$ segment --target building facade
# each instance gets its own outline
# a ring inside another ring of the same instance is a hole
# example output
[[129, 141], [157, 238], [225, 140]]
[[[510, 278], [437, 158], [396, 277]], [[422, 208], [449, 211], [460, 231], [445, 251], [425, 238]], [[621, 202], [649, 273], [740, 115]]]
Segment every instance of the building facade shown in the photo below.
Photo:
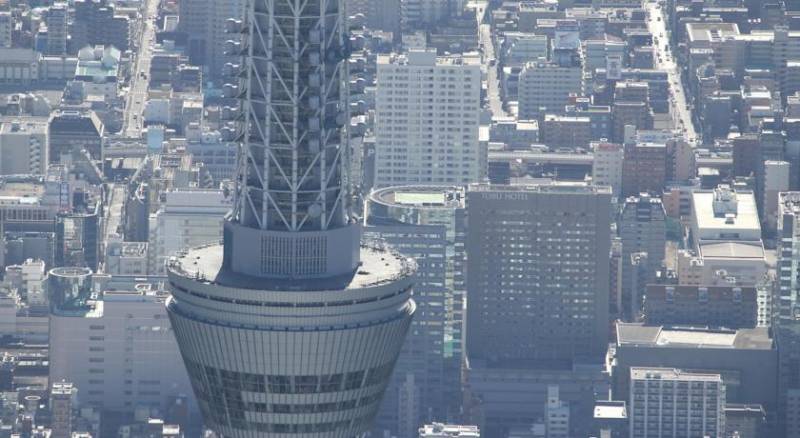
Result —
[[48, 155], [50, 163], [59, 163], [63, 154], [69, 154], [83, 150], [88, 151], [92, 158], [98, 160], [102, 159], [102, 151], [105, 132], [104, 126], [94, 111], [85, 112], [73, 110], [66, 110], [55, 113], [50, 119], [48, 131], [50, 150]]
[[179, 29], [187, 35], [189, 61], [194, 64], [203, 66], [207, 78], [218, 82], [225, 79], [223, 72], [224, 65], [229, 62], [236, 62], [237, 57], [226, 53], [226, 43], [233, 38], [226, 34], [226, 21], [230, 19], [240, 20], [245, 14], [245, 2], [241, 0], [186, 0], [179, 3]]
[[665, 368], [632, 368], [630, 377], [631, 381], [630, 405], [630, 429], [631, 437], [644, 438], [661, 438], [687, 436], [722, 436], [724, 429], [725, 388], [720, 374], [703, 374]]
[[618, 229], [622, 244], [622, 252], [623, 288], [622, 292], [623, 314], [628, 321], [633, 320], [638, 317], [642, 309], [644, 289], [636, 290], [631, 289], [635, 266], [630, 262], [633, 254], [646, 252], [646, 265], [643, 270], [642, 286], [655, 280], [657, 271], [661, 269], [665, 257], [666, 237], [666, 214], [660, 199], [642, 193], [639, 197], [628, 197], [625, 201], [618, 222]]
[[482, 151], [479, 136], [480, 114], [481, 67], [479, 57], [470, 55], [438, 57], [435, 51], [412, 51], [406, 54], [380, 55], [378, 61], [375, 132], [376, 130], [375, 187], [396, 185], [431, 184], [466, 184], [478, 181], [486, 151]]
[[463, 323], [465, 302], [464, 266], [464, 189], [457, 187], [433, 186], [410, 186], [379, 189], [370, 194], [367, 205], [365, 237], [383, 239], [403, 254], [417, 260], [418, 278], [414, 290], [418, 311], [406, 340], [376, 423], [376, 429], [388, 430], [395, 436], [413, 438], [424, 423], [440, 419], [456, 418], [461, 404], [460, 383], [459, 379], [462, 354]]
[[642, 193], [660, 194], [666, 182], [667, 153], [665, 144], [651, 143], [624, 143], [624, 149], [622, 191], [622, 197], [636, 196]]
[[0, 126], [0, 175], [30, 174], [35, 175], [44, 175], [48, 164], [49, 139], [46, 119], [34, 118], [16, 118], [4, 120]]
[[[56, 382], [67, 379], [80, 389], [80, 404], [85, 407], [94, 407], [102, 411], [124, 413], [142, 407], [153, 408], [164, 413], [174, 397], [191, 397], [191, 387], [177, 347], [164, 304], [167, 294], [153, 290], [127, 291], [105, 291], [95, 301], [82, 294], [92, 291], [85, 287], [80, 295], [69, 297], [55, 306], [50, 318], [50, 380]], [[69, 283], [51, 283], [51, 287], [58, 288]], [[193, 410], [197, 406], [192, 402]]]
[[563, 114], [569, 102], [570, 95], [582, 96], [583, 87], [583, 69], [579, 66], [562, 66], [542, 60], [532, 62], [526, 64], [519, 76], [519, 89], [518, 94], [520, 119], [535, 119], [545, 114]]
[[608, 186], [612, 188], [612, 192], [615, 197], [620, 196], [622, 188], [623, 149], [621, 145], [612, 143], [602, 142], [593, 142], [591, 146], [594, 160], [592, 168], [592, 180], [595, 185]]
[[150, 215], [149, 226], [148, 271], [155, 275], [161, 275], [166, 272], [166, 261], [182, 250], [210, 243], [219, 243], [223, 236], [223, 218], [231, 209], [231, 199], [225, 196], [221, 190], [203, 189], [174, 189], [166, 192], [162, 206], [157, 212]]
[[664, 325], [687, 325], [738, 328], [752, 328], [757, 326], [759, 313], [758, 290], [754, 287], [678, 285], [649, 284], [646, 288], [644, 307], [644, 318], [647, 324]]
[[47, 18], [46, 20], [47, 28], [46, 49], [45, 54], [51, 56], [63, 56], [67, 54], [67, 43], [69, 34], [68, 29], [68, 23], [69, 13], [68, 4], [64, 2], [54, 2], [47, 11]]
[[517, 359], [534, 360], [574, 360], [580, 357], [599, 357], [606, 353], [608, 335], [608, 305], [611, 197], [611, 188], [554, 183], [532, 186], [506, 186], [472, 185], [467, 193], [468, 228], [467, 233], [467, 294], [470, 298], [467, 320], [467, 352], [471, 360], [481, 359], [491, 362]]

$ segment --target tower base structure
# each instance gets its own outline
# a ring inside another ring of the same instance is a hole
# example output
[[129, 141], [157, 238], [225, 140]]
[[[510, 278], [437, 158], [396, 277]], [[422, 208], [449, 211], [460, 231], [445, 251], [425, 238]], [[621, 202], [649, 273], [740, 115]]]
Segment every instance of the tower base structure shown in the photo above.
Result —
[[243, 275], [223, 267], [223, 246], [218, 244], [191, 249], [170, 260], [168, 273], [172, 294], [167, 303], [168, 313], [198, 402], [208, 427], [224, 438], [253, 438], [270, 436], [353, 438], [368, 430], [377, 411], [415, 310], [411, 292], [416, 264], [378, 245], [361, 245], [360, 264], [356, 271], [344, 276], [306, 280], [276, 280]]

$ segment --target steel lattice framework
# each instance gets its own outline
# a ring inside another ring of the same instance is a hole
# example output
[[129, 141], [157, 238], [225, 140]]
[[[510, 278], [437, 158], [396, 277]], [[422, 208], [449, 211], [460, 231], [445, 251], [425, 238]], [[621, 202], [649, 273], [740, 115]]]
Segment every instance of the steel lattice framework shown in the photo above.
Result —
[[237, 194], [232, 220], [246, 227], [264, 230], [294, 232], [331, 229], [347, 225], [349, 217], [350, 188], [345, 167], [349, 165], [348, 129], [349, 120], [346, 13], [343, 0], [252, 0], [245, 22], [244, 64], [240, 87], [242, 117], [241, 144], [238, 167]]

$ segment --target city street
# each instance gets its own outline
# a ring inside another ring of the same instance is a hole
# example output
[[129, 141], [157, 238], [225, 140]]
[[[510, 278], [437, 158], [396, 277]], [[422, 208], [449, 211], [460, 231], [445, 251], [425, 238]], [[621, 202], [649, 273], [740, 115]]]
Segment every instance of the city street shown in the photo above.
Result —
[[507, 117], [508, 113], [504, 110], [500, 94], [500, 87], [498, 73], [498, 68], [497, 64], [491, 65], [490, 60], [497, 58], [491, 34], [491, 28], [489, 24], [480, 24], [480, 41], [483, 48], [483, 63], [487, 70], [487, 97], [490, 109], [494, 117]]
[[126, 98], [126, 102], [123, 129], [123, 135], [127, 137], [140, 137], [143, 126], [143, 115], [149, 83], [149, 73], [155, 39], [155, 32], [154, 21], [158, 12], [159, 0], [145, 0], [142, 11], [143, 31], [142, 29], [135, 65], [132, 71], [128, 94]]
[[648, 28], [654, 38], [656, 68], [668, 73], [669, 79], [670, 93], [672, 97], [671, 106], [672, 122], [675, 129], [682, 130], [684, 138], [692, 144], [697, 144], [701, 139], [697, 134], [693, 125], [691, 111], [687, 106], [687, 101], [681, 80], [680, 68], [668, 47], [669, 41], [669, 34], [665, 22], [663, 10], [656, 1], [647, 0], [644, 4], [648, 14]]
[[[500, 91], [497, 56], [492, 35], [491, 25], [484, 23], [484, 16], [487, 12], [488, 2], [484, 0], [472, 0], [469, 7], [475, 9], [479, 28], [479, 39], [482, 56], [482, 62], [486, 69], [487, 95], [488, 104], [493, 117], [508, 117], [509, 115], [503, 107]], [[493, 58], [495, 63], [490, 63]]]

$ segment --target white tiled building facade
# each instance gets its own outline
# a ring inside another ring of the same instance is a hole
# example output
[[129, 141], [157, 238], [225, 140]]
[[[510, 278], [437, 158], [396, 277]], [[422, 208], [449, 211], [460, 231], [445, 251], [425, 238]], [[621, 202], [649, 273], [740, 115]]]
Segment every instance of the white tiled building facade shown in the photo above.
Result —
[[164, 409], [168, 407], [172, 397], [182, 396], [191, 397], [192, 391], [164, 306], [165, 294], [148, 291], [107, 292], [98, 300], [85, 307], [72, 310], [57, 310], [50, 317], [50, 382], [70, 381], [80, 389], [80, 402], [82, 406], [92, 406], [106, 411], [119, 412], [131, 412], [137, 407]]
[[177, 189], [166, 193], [166, 199], [161, 210], [150, 216], [150, 230], [148, 259], [150, 272], [154, 274], [164, 274], [166, 260], [180, 250], [208, 243], [219, 242], [222, 238], [222, 222], [231, 207], [230, 199], [226, 198], [221, 190], [191, 189]]
[[676, 369], [660, 368], [634, 368], [630, 372], [630, 438], [652, 438], [721, 436], [724, 432], [725, 387], [719, 374], [704, 374], [684, 372]]
[[563, 66], [542, 60], [526, 64], [519, 76], [519, 88], [518, 95], [520, 119], [535, 119], [543, 112], [549, 114], [563, 114], [569, 101], [570, 94], [581, 95], [583, 90], [583, 69], [579, 66]]
[[481, 75], [480, 59], [475, 55], [437, 57], [435, 51], [413, 50], [406, 53], [378, 56], [378, 80], [376, 107], [376, 167], [375, 186], [406, 185], [423, 183], [464, 184], [478, 181], [483, 157], [479, 140]]

